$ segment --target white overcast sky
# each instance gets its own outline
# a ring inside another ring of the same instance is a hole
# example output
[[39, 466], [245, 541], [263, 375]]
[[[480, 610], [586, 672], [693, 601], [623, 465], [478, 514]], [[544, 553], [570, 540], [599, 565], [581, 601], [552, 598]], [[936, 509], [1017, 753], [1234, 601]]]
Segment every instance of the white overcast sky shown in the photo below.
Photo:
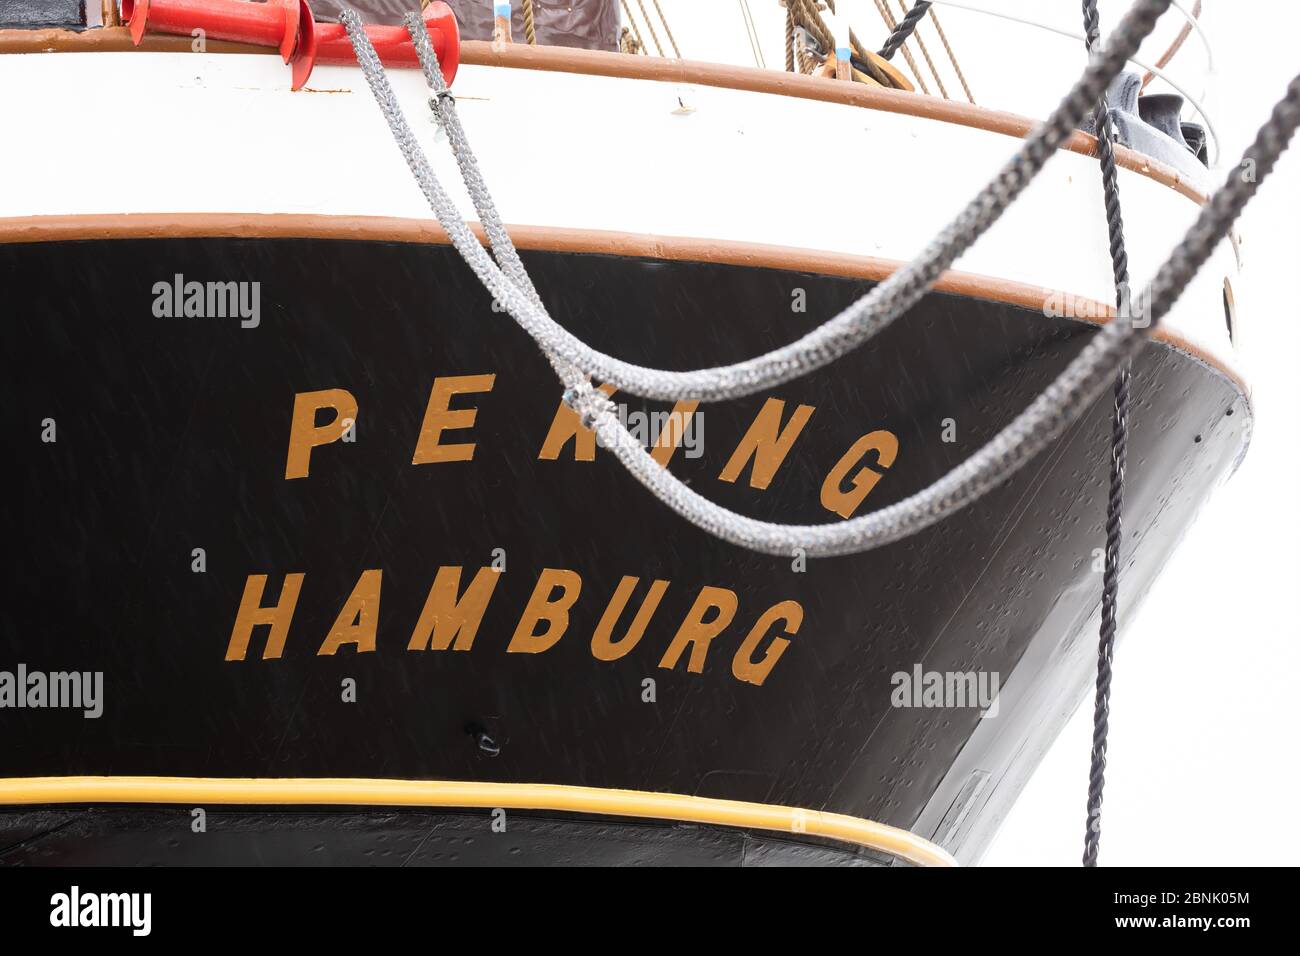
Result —
[[[1300, 630], [1295, 599], [1300, 587], [1300, 365], [1300, 306], [1292, 286], [1300, 269], [1300, 148], [1284, 158], [1241, 223], [1246, 270], [1239, 285], [1239, 361], [1253, 384], [1257, 431], [1243, 467], [1208, 503], [1128, 630], [1117, 653], [1102, 848], [1103, 865], [1281, 864], [1294, 861], [1300, 842], [1293, 824], [1300, 778], [1297, 769], [1296, 681], [1300, 676]], [[1214, 50], [1214, 73], [1208, 74], [1205, 50], [1193, 36], [1169, 69], [1172, 76], [1196, 95], [1209, 88], [1207, 108], [1223, 140], [1223, 156], [1230, 162], [1238, 156], [1300, 65], [1300, 4], [1290, 0], [1205, 0], [1202, 21]], [[980, 104], [1042, 118], [1085, 64], [1083, 50], [1071, 39], [941, 5], [943, 22]], [[1079, 710], [1041, 765], [983, 861], [987, 865], [1077, 865], [1080, 855], [1091, 728], [1091, 700]], [[754, 64], [738, 0], [660, 0], [685, 58]], [[1003, 10], [1078, 32], [1082, 18], [1079, 0], [964, 0], [968, 5]], [[750, 0], [768, 67], [783, 64], [783, 13], [776, 0]], [[840, 0], [840, 8], [863, 40], [873, 45], [886, 34], [873, 0]], [[1143, 59], [1154, 60], [1179, 27], [1172, 12], [1143, 49]], [[1100, 0], [1104, 35], [1130, 5], [1128, 0]]]

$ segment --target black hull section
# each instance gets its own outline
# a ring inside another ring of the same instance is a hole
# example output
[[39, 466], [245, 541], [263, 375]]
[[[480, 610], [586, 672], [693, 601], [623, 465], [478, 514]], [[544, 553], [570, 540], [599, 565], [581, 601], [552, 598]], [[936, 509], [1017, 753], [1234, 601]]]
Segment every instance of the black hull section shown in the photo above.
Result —
[[[911, 539], [865, 555], [810, 562], [748, 554], [689, 527], [640, 488], [605, 451], [579, 462], [569, 441], [554, 460], [539, 460], [561, 392], [546, 362], [447, 247], [329, 240], [174, 239], [0, 245], [0, 276], [11, 293], [3, 420], [13, 465], [4, 471], [4, 536], [11, 550], [0, 627], [0, 671], [103, 672], [103, 716], [52, 708], [0, 708], [0, 776], [352, 777], [535, 782], [670, 792], [830, 810], [914, 830], [968, 859], [977, 854], [1087, 684], [1100, 583], [1093, 551], [1102, 547], [1110, 410], [1103, 400], [1046, 454], [970, 509]], [[765, 490], [751, 486], [752, 463], [732, 482], [718, 478], [769, 396], [703, 407], [703, 455], [678, 450], [670, 467], [701, 493], [748, 515], [793, 523], [838, 520], [820, 500], [826, 476], [864, 434], [885, 430], [899, 441], [893, 465], [865, 457], [881, 477], [856, 513], [898, 501], [932, 482], [979, 447], [1047, 385], [1092, 334], [1091, 326], [1008, 305], [935, 293], [875, 341], [825, 371], [776, 391], [786, 423], [800, 404], [815, 408]], [[531, 251], [523, 256], [554, 316], [599, 349], [649, 365], [686, 369], [737, 360], [789, 341], [855, 299], [871, 282], [726, 265]], [[1133, 609], [1199, 505], [1244, 448], [1251, 414], [1235, 385], [1191, 357], [1152, 342], [1137, 361], [1125, 542], [1124, 611]], [[30, 832], [0, 862], [133, 862], [152, 820], [181, 842], [191, 837], [187, 813], [123, 809], [79, 823], [103, 850]], [[505, 561], [470, 650], [407, 650], [439, 567], [462, 566], [460, 589], [495, 558]], [[312, 448], [308, 478], [285, 479], [295, 394], [343, 388], [358, 401], [354, 439]], [[893, 707], [891, 674], [923, 671], [998, 674], [999, 714], [981, 720], [979, 707]], [[259, 320], [155, 316], [155, 285], [184, 280], [260, 283]], [[268, 575], [262, 604], [275, 604], [289, 574], [305, 575], [281, 657], [263, 660], [267, 628], [256, 629], [243, 660], [225, 659], [249, 575]], [[449, 401], [478, 415], [446, 426], [441, 445], [475, 444], [472, 460], [413, 464], [435, 379], [485, 375], [496, 379]], [[535, 653], [515, 633], [545, 568], [573, 572], [581, 586], [558, 641]], [[591, 638], [624, 575], [640, 579], [612, 634], [622, 638], [654, 579], [670, 582], [639, 641], [617, 660], [594, 657]], [[670, 667], [664, 658], [704, 587], [735, 592], [735, 619], [709, 643], [690, 644]], [[751, 661], [775, 650], [770, 632], [744, 656], [740, 646], [765, 610], [785, 600], [799, 603], [803, 620], [759, 685]], [[405, 834], [474, 819], [488, 841], [486, 818], [415, 810], [352, 814], [360, 829]], [[363, 652], [365, 616], [346, 615], [351, 639], [321, 654], [348, 598], [368, 571], [378, 607], [374, 650]], [[690, 828], [653, 828], [654, 841], [686, 833], [682, 862], [716, 839], [720, 863], [744, 861], [748, 840]], [[275, 842], [278, 863], [310, 844], [277, 837], [315, 816], [274, 811], [241, 831]], [[646, 826], [548, 820], [544, 826], [596, 834]], [[16, 808], [8, 824], [18, 829], [67, 810]], [[590, 861], [616, 857], [591, 837]], [[632, 411], [666, 408], [628, 398]], [[563, 860], [584, 858], [562, 839]]]
[[40, 810], [0, 816], [0, 865], [17, 866], [324, 866], [705, 866], [709, 867], [884, 866], [893, 862], [889, 856], [832, 845], [815, 845], [761, 832], [702, 826], [671, 826], [651, 821], [572, 819], [511, 812], [503, 832], [493, 832], [481, 814], [434, 812], [412, 809], [383, 812], [294, 812], [247, 809], [208, 812], [205, 834], [192, 834], [190, 810], [174, 808], [101, 808], [92, 813], [76, 810]]

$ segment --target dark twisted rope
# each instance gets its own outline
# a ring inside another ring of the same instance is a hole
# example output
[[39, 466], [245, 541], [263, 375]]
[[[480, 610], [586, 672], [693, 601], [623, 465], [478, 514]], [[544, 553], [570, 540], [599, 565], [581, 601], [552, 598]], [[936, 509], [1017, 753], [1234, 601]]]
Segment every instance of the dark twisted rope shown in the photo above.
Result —
[[878, 55], [889, 60], [915, 30], [919, 23], [928, 12], [932, 4], [929, 0], [918, 0], [897, 25], [880, 50]]
[[[1107, 504], [1105, 556], [1094, 712], [1094, 723], [1087, 805], [1088, 811], [1083, 860], [1085, 868], [1097, 865], [1106, 757], [1113, 654], [1117, 633], [1117, 614], [1122, 535], [1122, 508], [1127, 453], [1131, 371], [1130, 361], [1121, 364], [1114, 385], [1109, 492]], [[1114, 280], [1117, 294], [1117, 322], [1131, 326], [1133, 317], [1129, 293], [1129, 273], [1108, 100], [1103, 95], [1096, 109], [1096, 128]], [[1091, 54], [1100, 41], [1100, 27], [1096, 0], [1082, 0], [1087, 49]]]

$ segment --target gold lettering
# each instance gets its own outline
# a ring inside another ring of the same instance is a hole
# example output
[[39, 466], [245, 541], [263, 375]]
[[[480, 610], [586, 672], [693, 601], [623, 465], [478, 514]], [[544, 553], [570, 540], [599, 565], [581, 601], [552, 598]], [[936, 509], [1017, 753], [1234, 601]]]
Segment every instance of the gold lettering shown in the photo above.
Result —
[[[772, 606], [759, 618], [744, 640], [733, 658], [732, 667], [733, 674], [738, 680], [761, 686], [791, 642], [787, 639], [797, 633], [804, 616], [803, 608], [797, 601], [787, 600]], [[761, 660], [754, 660], [753, 656], [760, 642], [778, 620], [784, 620], [786, 628], [782, 635], [773, 637]]]
[[490, 567], [481, 567], [462, 595], [458, 598], [461, 566], [445, 566], [439, 568], [408, 645], [408, 650], [419, 651], [428, 649], [470, 651], [487, 605], [500, 577], [500, 572]]
[[[696, 600], [660, 661], [659, 668], [674, 669], [686, 647], [691, 645], [691, 653], [687, 669], [693, 673], [702, 673], [711, 640], [724, 630], [734, 617], [738, 604], [736, 592], [727, 589], [704, 586], [701, 590]], [[718, 613], [707, 623], [704, 618], [711, 609]]]
[[439, 444], [443, 430], [469, 429], [474, 425], [477, 413], [476, 408], [450, 409], [450, 399], [456, 394], [490, 392], [494, 386], [495, 374], [443, 377], [435, 378], [419, 436], [412, 460], [413, 464], [472, 460], [476, 447], [474, 443], [452, 444]]
[[777, 399], [768, 399], [735, 450], [719, 476], [722, 481], [735, 482], [751, 458], [754, 462], [750, 480], [751, 488], [766, 489], [798, 436], [815, 410], [813, 406], [799, 405], [786, 425], [781, 428], [781, 420], [785, 402]]
[[831, 470], [823, 484], [820, 496], [821, 504], [830, 511], [846, 518], [850, 517], [884, 475], [864, 465], [853, 477], [850, 489], [846, 490], [842, 486], [850, 470], [870, 451], [876, 451], [878, 464], [881, 469], [888, 469], [895, 461], [899, 446], [898, 438], [889, 431], [879, 430], [860, 437]]
[[375, 642], [379, 608], [382, 571], [377, 569], [363, 571], [351, 594], [345, 603], [325, 640], [318, 651], [318, 656], [333, 656], [344, 644], [355, 644], [358, 653], [372, 652], [376, 649]]
[[[544, 568], [507, 648], [507, 653], [540, 653], [552, 647], [562, 636], [569, 623], [569, 610], [577, 599], [582, 585], [581, 577], [572, 570]], [[534, 633], [537, 623], [543, 620], [547, 622], [547, 629], [541, 634]], [[555, 600], [551, 599], [552, 592], [558, 587], [564, 592]]]
[[593, 655], [597, 660], [608, 661], [617, 660], [631, 651], [640, 641], [669, 584], [667, 580], [655, 580], [651, 585], [647, 594], [623, 638], [616, 641], [612, 639], [612, 632], [640, 579], [636, 577], [623, 575], [593, 634], [591, 647]]
[[[356, 419], [358, 410], [357, 399], [344, 389], [328, 389], [314, 392], [297, 393], [295, 397], [285, 474], [285, 480], [308, 477], [312, 448], [339, 440]], [[319, 426], [315, 424], [317, 411], [323, 408], [335, 409], [336, 415], [332, 422]]]
[[261, 659], [277, 659], [281, 657], [291, 621], [305, 575], [301, 573], [286, 574], [278, 604], [265, 608], [261, 603], [268, 575], [248, 575], [224, 660], [245, 660], [253, 628], [259, 625], [269, 625], [271, 629]]

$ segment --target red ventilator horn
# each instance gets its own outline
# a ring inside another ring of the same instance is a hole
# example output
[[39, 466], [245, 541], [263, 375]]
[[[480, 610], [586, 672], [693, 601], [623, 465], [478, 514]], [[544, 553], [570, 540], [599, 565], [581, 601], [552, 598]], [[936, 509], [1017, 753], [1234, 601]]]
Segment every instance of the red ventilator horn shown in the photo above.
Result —
[[[332, 64], [355, 64], [355, 56], [342, 24], [316, 24], [307, 0], [269, 0], [263, 4], [246, 0], [121, 0], [121, 16], [128, 24], [133, 43], [139, 45], [146, 31], [191, 36], [201, 29], [203, 37], [275, 48], [292, 68], [292, 90], [302, 89], [317, 62]], [[443, 0], [436, 0], [426, 7], [423, 17], [448, 84], [452, 83], [459, 64], [460, 36], [454, 13]], [[405, 26], [366, 26], [366, 31], [383, 63], [389, 66], [418, 66], [418, 58]]]
[[[434, 0], [424, 9], [422, 17], [437, 55], [445, 81], [450, 87], [457, 72], [460, 54], [460, 36], [455, 14], [444, 0]], [[390, 26], [368, 25], [364, 28], [382, 62], [388, 67], [419, 67], [419, 60], [405, 25]], [[329, 23], [317, 25], [319, 43], [317, 61], [326, 64], [352, 64], [356, 62], [354, 51], [342, 24]]]
[[293, 89], [301, 89], [311, 71], [316, 51], [316, 28], [313, 14], [306, 0], [269, 0], [263, 4], [243, 0], [121, 0], [121, 16], [128, 24], [133, 43], [139, 45], [146, 31], [189, 36], [200, 30], [204, 38], [277, 48], [284, 62], [292, 64]]

